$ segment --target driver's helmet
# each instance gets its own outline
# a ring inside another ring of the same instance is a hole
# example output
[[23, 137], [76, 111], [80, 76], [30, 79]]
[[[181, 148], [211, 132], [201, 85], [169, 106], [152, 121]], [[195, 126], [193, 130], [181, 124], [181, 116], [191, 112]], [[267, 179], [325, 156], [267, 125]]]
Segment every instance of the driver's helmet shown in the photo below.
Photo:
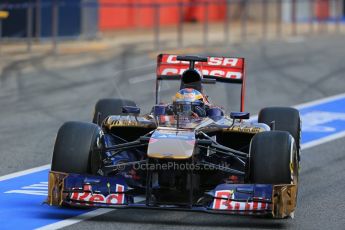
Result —
[[204, 102], [204, 98], [201, 92], [191, 88], [186, 88], [179, 91], [175, 94], [175, 96], [173, 106], [174, 113], [179, 115], [192, 116], [205, 117], [206, 115], [205, 107]]

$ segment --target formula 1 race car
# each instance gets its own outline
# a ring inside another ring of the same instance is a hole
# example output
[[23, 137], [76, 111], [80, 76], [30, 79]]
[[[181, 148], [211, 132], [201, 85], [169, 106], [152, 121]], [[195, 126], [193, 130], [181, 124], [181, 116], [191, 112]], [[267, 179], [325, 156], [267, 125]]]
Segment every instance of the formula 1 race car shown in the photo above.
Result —
[[[201, 211], [216, 213], [254, 215], [265, 215], [277, 218], [292, 217], [296, 206], [297, 197], [301, 128], [299, 112], [295, 108], [277, 107], [264, 108], [259, 112], [258, 121], [250, 120], [249, 113], [244, 112], [245, 80], [245, 60], [241, 58], [186, 56], [160, 54], [157, 63], [156, 102], [150, 113], [141, 115], [140, 110], [133, 101], [122, 99], [101, 99], [96, 105], [92, 123], [78, 122], [66, 122], [58, 131], [54, 149], [49, 180], [48, 204], [60, 206], [85, 207], [146, 208]], [[232, 112], [228, 115], [222, 108], [212, 104], [203, 89], [203, 84], [213, 84], [219, 82], [242, 84], [241, 107], [239, 112]], [[180, 88], [176, 94], [172, 103], [165, 104], [160, 102], [160, 83], [165, 80], [180, 80]]]

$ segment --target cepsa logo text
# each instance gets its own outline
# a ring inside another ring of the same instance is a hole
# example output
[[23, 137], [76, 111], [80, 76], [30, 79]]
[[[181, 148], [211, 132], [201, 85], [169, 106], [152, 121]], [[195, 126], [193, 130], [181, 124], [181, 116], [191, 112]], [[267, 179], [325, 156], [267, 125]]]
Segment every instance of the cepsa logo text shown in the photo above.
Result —
[[[241, 80], [242, 78], [242, 73], [240, 72], [219, 70], [215, 69], [216, 70], [211, 70], [203, 69], [202, 72], [203, 75], [208, 75], [212, 76], [225, 78], [232, 79], [236, 79]], [[180, 68], [176, 67], [177, 68], [166, 68], [162, 70], [161, 75], [167, 75], [165, 76], [174, 75], [181, 75], [188, 69], [184, 68]]]
[[[207, 65], [214, 66], [234, 67], [238, 67], [239, 61], [241, 59], [237, 58], [233, 58], [219, 57], [209, 57], [208, 60]], [[168, 55], [166, 59], [166, 63], [171, 64], [189, 64], [189, 62], [185, 61], [178, 61], [176, 55]], [[197, 62], [195, 62], [195, 64], [200, 64]]]
[[124, 200], [125, 196], [123, 192], [124, 192], [124, 186], [122, 185], [117, 184], [116, 187], [116, 192], [119, 192], [117, 193], [110, 194], [106, 196], [102, 194], [94, 194], [92, 191], [92, 186], [90, 185], [84, 185], [84, 192], [72, 192], [71, 197], [70, 199], [74, 201], [80, 201], [89, 202], [85, 204], [91, 206], [95, 203], [111, 204], [116, 205], [124, 204]]

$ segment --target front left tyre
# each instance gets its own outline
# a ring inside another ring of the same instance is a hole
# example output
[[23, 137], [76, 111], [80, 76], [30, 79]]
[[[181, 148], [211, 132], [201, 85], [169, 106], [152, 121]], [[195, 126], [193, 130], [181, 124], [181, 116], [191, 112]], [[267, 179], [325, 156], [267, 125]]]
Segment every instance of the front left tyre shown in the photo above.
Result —
[[256, 184], [289, 184], [293, 183], [297, 184], [298, 180], [298, 172], [299, 168], [296, 144], [293, 137], [287, 131], [269, 131], [256, 134], [253, 138], [250, 145], [249, 177], [251, 183]]

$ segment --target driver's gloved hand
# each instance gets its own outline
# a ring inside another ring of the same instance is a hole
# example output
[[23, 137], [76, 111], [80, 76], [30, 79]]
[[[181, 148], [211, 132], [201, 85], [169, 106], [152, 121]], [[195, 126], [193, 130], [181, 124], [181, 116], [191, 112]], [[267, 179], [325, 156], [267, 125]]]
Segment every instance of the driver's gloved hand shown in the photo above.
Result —
[[194, 107], [194, 112], [200, 117], [206, 117], [206, 111], [203, 107], [197, 106]]

